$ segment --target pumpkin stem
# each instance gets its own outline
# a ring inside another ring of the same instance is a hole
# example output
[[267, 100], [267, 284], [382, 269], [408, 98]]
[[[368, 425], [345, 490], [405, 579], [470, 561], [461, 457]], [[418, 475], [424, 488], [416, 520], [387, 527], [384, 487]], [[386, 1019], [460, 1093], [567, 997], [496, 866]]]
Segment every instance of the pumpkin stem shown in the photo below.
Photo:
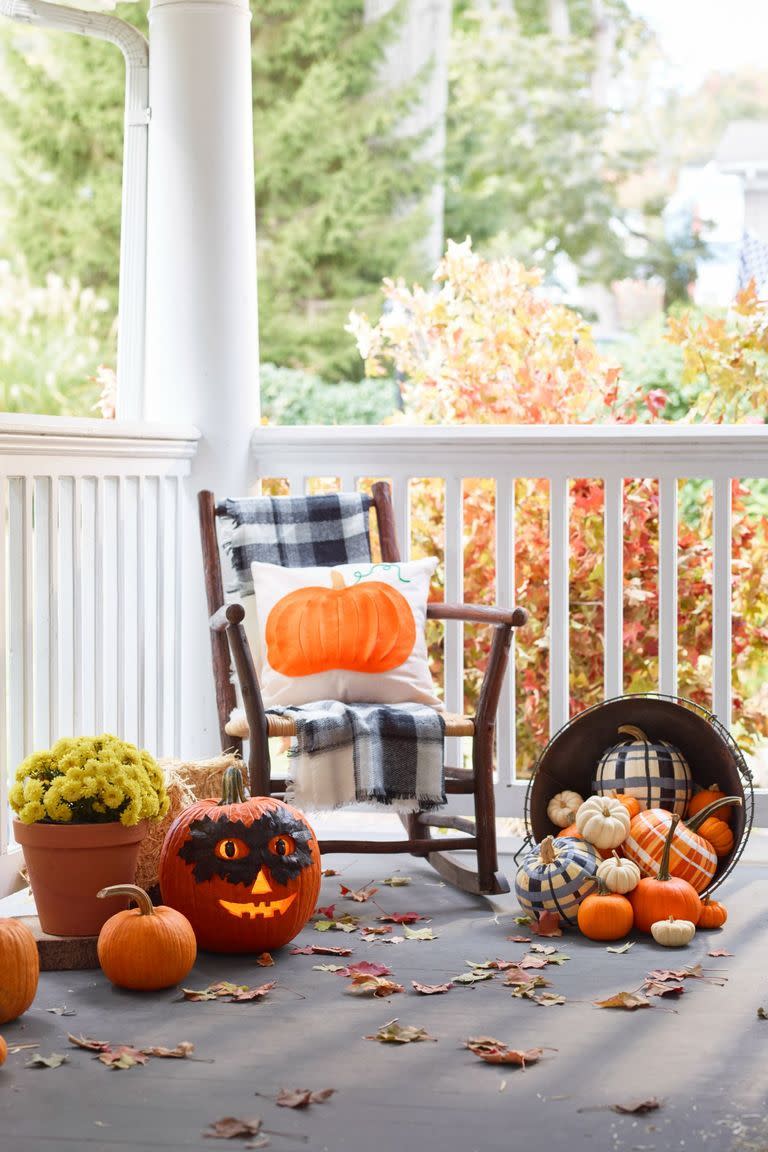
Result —
[[547, 836], [542, 842], [539, 849], [540, 858], [544, 864], [551, 864], [555, 862], [557, 858], [557, 854], [554, 848], [554, 840], [552, 836]]
[[598, 875], [597, 878], [597, 896], [606, 896], [614, 894], [608, 888], [602, 877]]
[[742, 802], [741, 798], [735, 796], [725, 797], [714, 801], [701, 810], [685, 822], [687, 827], [691, 831], [696, 831], [708, 817], [721, 807], [728, 805], [742, 806]]
[[97, 898], [106, 898], [123, 895], [128, 896], [138, 905], [138, 909], [141, 916], [154, 915], [154, 909], [150, 898], [143, 888], [133, 884], [120, 884], [102, 888], [97, 894]]
[[646, 743], [649, 742], [648, 738], [644, 732], [640, 728], [633, 725], [622, 725], [617, 730], [619, 734], [629, 735]]
[[670, 827], [665, 841], [657, 878], [660, 881], [670, 881], [670, 871], [669, 867], [671, 848], [677, 825], [680, 819], [679, 814], [673, 814], [671, 820]]
[[331, 587], [335, 590], [343, 590], [346, 586], [343, 574], [336, 570], [332, 570], [330, 575], [331, 577]]
[[243, 803], [247, 798], [244, 788], [241, 770], [238, 765], [231, 765], [226, 768], [222, 778], [222, 792], [219, 806]]

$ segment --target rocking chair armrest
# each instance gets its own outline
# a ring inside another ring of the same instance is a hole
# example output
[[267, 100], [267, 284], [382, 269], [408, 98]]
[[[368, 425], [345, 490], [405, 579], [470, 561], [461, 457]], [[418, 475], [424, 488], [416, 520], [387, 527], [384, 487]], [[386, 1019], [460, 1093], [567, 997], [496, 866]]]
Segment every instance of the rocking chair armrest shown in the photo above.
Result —
[[523, 626], [527, 620], [527, 612], [521, 607], [509, 610], [493, 606], [462, 604], [436, 603], [429, 603], [427, 607], [427, 618], [437, 620], [457, 620], [467, 622], [494, 625], [505, 625], [512, 628]]
[[242, 622], [245, 616], [245, 612], [241, 604], [234, 602], [230, 604], [222, 605], [209, 619], [209, 624], [210, 630], [216, 633], [220, 633], [225, 631], [229, 624], [237, 624]]

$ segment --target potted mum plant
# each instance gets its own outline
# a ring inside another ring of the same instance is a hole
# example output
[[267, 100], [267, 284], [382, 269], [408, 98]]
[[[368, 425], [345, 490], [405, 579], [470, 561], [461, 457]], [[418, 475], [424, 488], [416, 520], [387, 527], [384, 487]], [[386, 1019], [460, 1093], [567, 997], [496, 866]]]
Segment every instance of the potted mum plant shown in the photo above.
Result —
[[102, 887], [133, 882], [140, 844], [147, 830], [147, 822], [161, 818], [169, 808], [162, 770], [150, 754], [109, 734], [93, 737], [61, 738], [51, 749], [30, 755], [19, 765], [9, 799], [17, 818], [13, 822], [15, 838], [22, 848], [42, 930], [50, 935], [95, 936], [107, 918], [128, 905], [127, 897], [99, 900], [96, 895]]

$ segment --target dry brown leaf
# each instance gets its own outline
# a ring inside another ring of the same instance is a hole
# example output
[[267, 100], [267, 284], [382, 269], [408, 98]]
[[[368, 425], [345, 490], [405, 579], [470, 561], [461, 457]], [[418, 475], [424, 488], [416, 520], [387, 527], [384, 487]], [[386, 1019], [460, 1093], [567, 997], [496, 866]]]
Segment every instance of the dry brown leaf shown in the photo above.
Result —
[[56, 1068], [69, 1061], [65, 1054], [59, 1054], [54, 1052], [46, 1056], [37, 1053], [24, 1063], [26, 1068]]
[[537, 920], [531, 922], [530, 929], [534, 934], [543, 937], [557, 937], [562, 936], [562, 929], [560, 926], [560, 917], [556, 912], [544, 911], [539, 916]]
[[411, 878], [407, 876], [402, 876], [394, 875], [384, 879], [382, 883], [387, 886], [394, 887], [392, 888], [407, 886], [411, 884]]
[[330, 1088], [322, 1090], [296, 1089], [291, 1090], [281, 1089], [275, 1101], [278, 1106], [296, 1109], [304, 1108], [311, 1104], [323, 1102], [330, 1098], [336, 1090]]
[[447, 992], [454, 986], [451, 981], [441, 984], [437, 984], [427, 985], [412, 981], [412, 986], [415, 991], [423, 995], [433, 995]]
[[674, 984], [670, 982], [663, 982], [652, 980], [646, 980], [643, 985], [642, 990], [646, 996], [654, 996], [661, 997], [676, 998], [683, 994], [686, 990], [684, 984]]
[[464, 961], [472, 970], [491, 970], [503, 972], [508, 970], [516, 966], [516, 962], [496, 959], [480, 962]]
[[524, 943], [528, 944], [531, 943], [531, 938], [525, 936], [518, 935], [514, 936], [508, 936], [505, 938], [509, 941], [517, 943]]
[[405, 913], [400, 913], [380, 915], [377, 919], [382, 922], [402, 925], [411, 924], [423, 920], [430, 919], [414, 912], [407, 912]]
[[650, 1001], [642, 993], [636, 992], [626, 992], [622, 991], [602, 1001], [597, 1001], [593, 1002], [598, 1008], [615, 1009], [620, 1009], [631, 1011], [651, 1007]]
[[377, 977], [391, 975], [391, 969], [386, 965], [364, 960], [350, 965], [344, 969], [345, 975], [350, 976], [366, 975]]
[[369, 995], [381, 998], [404, 991], [403, 986], [384, 977], [380, 977], [361, 974], [351, 978], [346, 991], [354, 995]]
[[541, 969], [547, 967], [549, 962], [547, 957], [540, 957], [529, 955], [525, 955], [518, 964], [521, 969]]
[[232, 1117], [223, 1117], [211, 1124], [208, 1129], [201, 1134], [206, 1138], [225, 1139], [231, 1139], [242, 1137], [258, 1136], [262, 1126], [262, 1121], [260, 1117], [255, 1117], [247, 1119], [243, 1119]]
[[110, 1042], [98, 1040], [84, 1035], [76, 1036], [72, 1034], [68, 1034], [67, 1038], [73, 1046], [96, 1052], [106, 1051], [111, 1047]]
[[474, 970], [469, 972], [463, 973], [452, 978], [453, 984], [466, 985], [472, 985], [476, 983], [493, 979], [493, 972], [488, 970]]
[[251, 989], [246, 985], [237, 985], [230, 982], [218, 982], [203, 990], [182, 989], [182, 998], [191, 1002], [199, 1002], [223, 999], [229, 1002], [250, 1002], [262, 999], [276, 986], [277, 981], [272, 981]]
[[117, 1070], [129, 1069], [133, 1067], [146, 1065], [149, 1057], [139, 1050], [126, 1045], [122, 1045], [102, 1051], [97, 1055], [96, 1059], [108, 1067]]
[[735, 954], [727, 950], [723, 949], [716, 949], [708, 952], [708, 956], [713, 958], [726, 957], [731, 957]]
[[662, 1106], [660, 1102], [657, 1098], [653, 1097], [625, 1104], [615, 1104], [611, 1106], [613, 1111], [622, 1114], [644, 1114], [658, 1109]]
[[757, 1010], [757, 1018], [761, 1020], [768, 1020], [768, 1011], [764, 1007], [760, 1006]]
[[377, 937], [391, 934], [393, 930], [392, 925], [383, 925], [379, 926], [364, 926], [360, 931], [361, 939], [365, 940], [373, 937]]
[[506, 973], [504, 983], [507, 986], [533, 985], [537, 978], [517, 965], [513, 965]]
[[379, 1027], [375, 1035], [366, 1036], [365, 1039], [377, 1041], [383, 1043], [391, 1043], [404, 1044], [425, 1041], [435, 1041], [438, 1039], [430, 1035], [423, 1028], [410, 1025], [401, 1026], [396, 1018]]
[[361, 903], [367, 902], [370, 899], [378, 892], [378, 888], [374, 887], [364, 888], [357, 890], [353, 890], [348, 888], [342, 884], [340, 890], [341, 895], [353, 901]]
[[465, 1040], [465, 1046], [477, 1056], [486, 1062], [496, 1064], [514, 1065], [525, 1068], [527, 1064], [531, 1064], [537, 1062], [546, 1050], [542, 1048], [533, 1048], [525, 1050], [510, 1049], [504, 1044], [490, 1037], [476, 1037]]
[[677, 981], [689, 978], [703, 978], [704, 974], [702, 966], [699, 964], [677, 969], [656, 969], [648, 973], [646, 979], [662, 981]]
[[437, 938], [434, 934], [431, 928], [427, 927], [426, 928], [416, 929], [405, 926], [403, 930], [406, 939], [411, 939], [421, 941], [431, 941]]
[[322, 870], [321, 875], [324, 877], [335, 877], [340, 874], [338, 870], [331, 868], [327, 868]]
[[330, 920], [335, 920], [335, 902], [326, 906], [319, 906], [315, 908], [313, 916], [318, 916]]
[[349, 956], [353, 954], [353, 950], [349, 948], [341, 947], [315, 945], [291, 948], [290, 955], [331, 955], [345, 957]]
[[550, 956], [557, 953], [558, 951], [557, 947], [553, 945], [545, 945], [537, 942], [532, 944], [529, 951], [539, 955]]
[[233, 993], [228, 998], [229, 1002], [251, 1002], [259, 1000], [269, 994], [273, 990], [276, 985], [277, 981], [272, 981], [253, 988], [243, 986]]
[[194, 1044], [190, 1042], [180, 1042], [176, 1047], [172, 1049], [164, 1047], [153, 1047], [142, 1049], [142, 1053], [147, 1056], [162, 1058], [188, 1058], [194, 1051]]
[[61, 1016], [73, 1016], [78, 1014], [74, 1009], [69, 1008], [66, 1004], [53, 1007], [46, 1009], [47, 1012], [53, 1014]]
[[558, 1006], [567, 1002], [566, 997], [562, 995], [551, 993], [543, 993], [539, 995], [532, 995], [530, 998], [537, 1004], [541, 1006]]

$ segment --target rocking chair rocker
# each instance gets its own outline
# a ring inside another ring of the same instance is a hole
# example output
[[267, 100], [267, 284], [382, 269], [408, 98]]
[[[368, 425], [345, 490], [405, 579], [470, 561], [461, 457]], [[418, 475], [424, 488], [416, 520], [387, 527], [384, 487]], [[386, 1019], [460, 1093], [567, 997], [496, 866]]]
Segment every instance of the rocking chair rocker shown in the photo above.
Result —
[[[321, 852], [390, 853], [406, 852], [427, 859], [446, 881], [473, 894], [498, 894], [510, 891], [508, 881], [498, 870], [493, 777], [494, 734], [498, 706], [514, 629], [526, 623], [525, 610], [461, 604], [429, 603], [427, 619], [487, 624], [493, 628], [492, 646], [474, 717], [445, 714], [445, 737], [467, 736], [472, 738], [472, 769], [445, 767], [445, 793], [474, 795], [475, 819], [431, 812], [419, 812], [402, 817], [408, 838], [392, 841], [320, 840]], [[245, 612], [241, 602], [225, 603], [221, 557], [216, 521], [231, 514], [227, 506], [217, 504], [211, 491], [200, 491], [198, 499], [206, 590], [210, 622], [213, 666], [222, 749], [243, 753], [243, 736], [232, 735], [230, 718], [237, 701], [231, 674], [230, 651], [240, 688], [248, 733], [248, 768], [251, 794], [284, 796], [286, 781], [272, 776], [268, 738], [295, 736], [295, 723], [291, 718], [266, 713], [243, 623]], [[381, 482], [373, 485], [372, 499], [382, 562], [398, 563], [401, 559], [397, 542], [390, 486]], [[449, 853], [470, 850], [477, 853], [475, 870]], [[451, 837], [433, 835], [435, 829], [449, 829], [463, 834]], [[330, 558], [321, 564], [332, 566], [344, 560]]]

